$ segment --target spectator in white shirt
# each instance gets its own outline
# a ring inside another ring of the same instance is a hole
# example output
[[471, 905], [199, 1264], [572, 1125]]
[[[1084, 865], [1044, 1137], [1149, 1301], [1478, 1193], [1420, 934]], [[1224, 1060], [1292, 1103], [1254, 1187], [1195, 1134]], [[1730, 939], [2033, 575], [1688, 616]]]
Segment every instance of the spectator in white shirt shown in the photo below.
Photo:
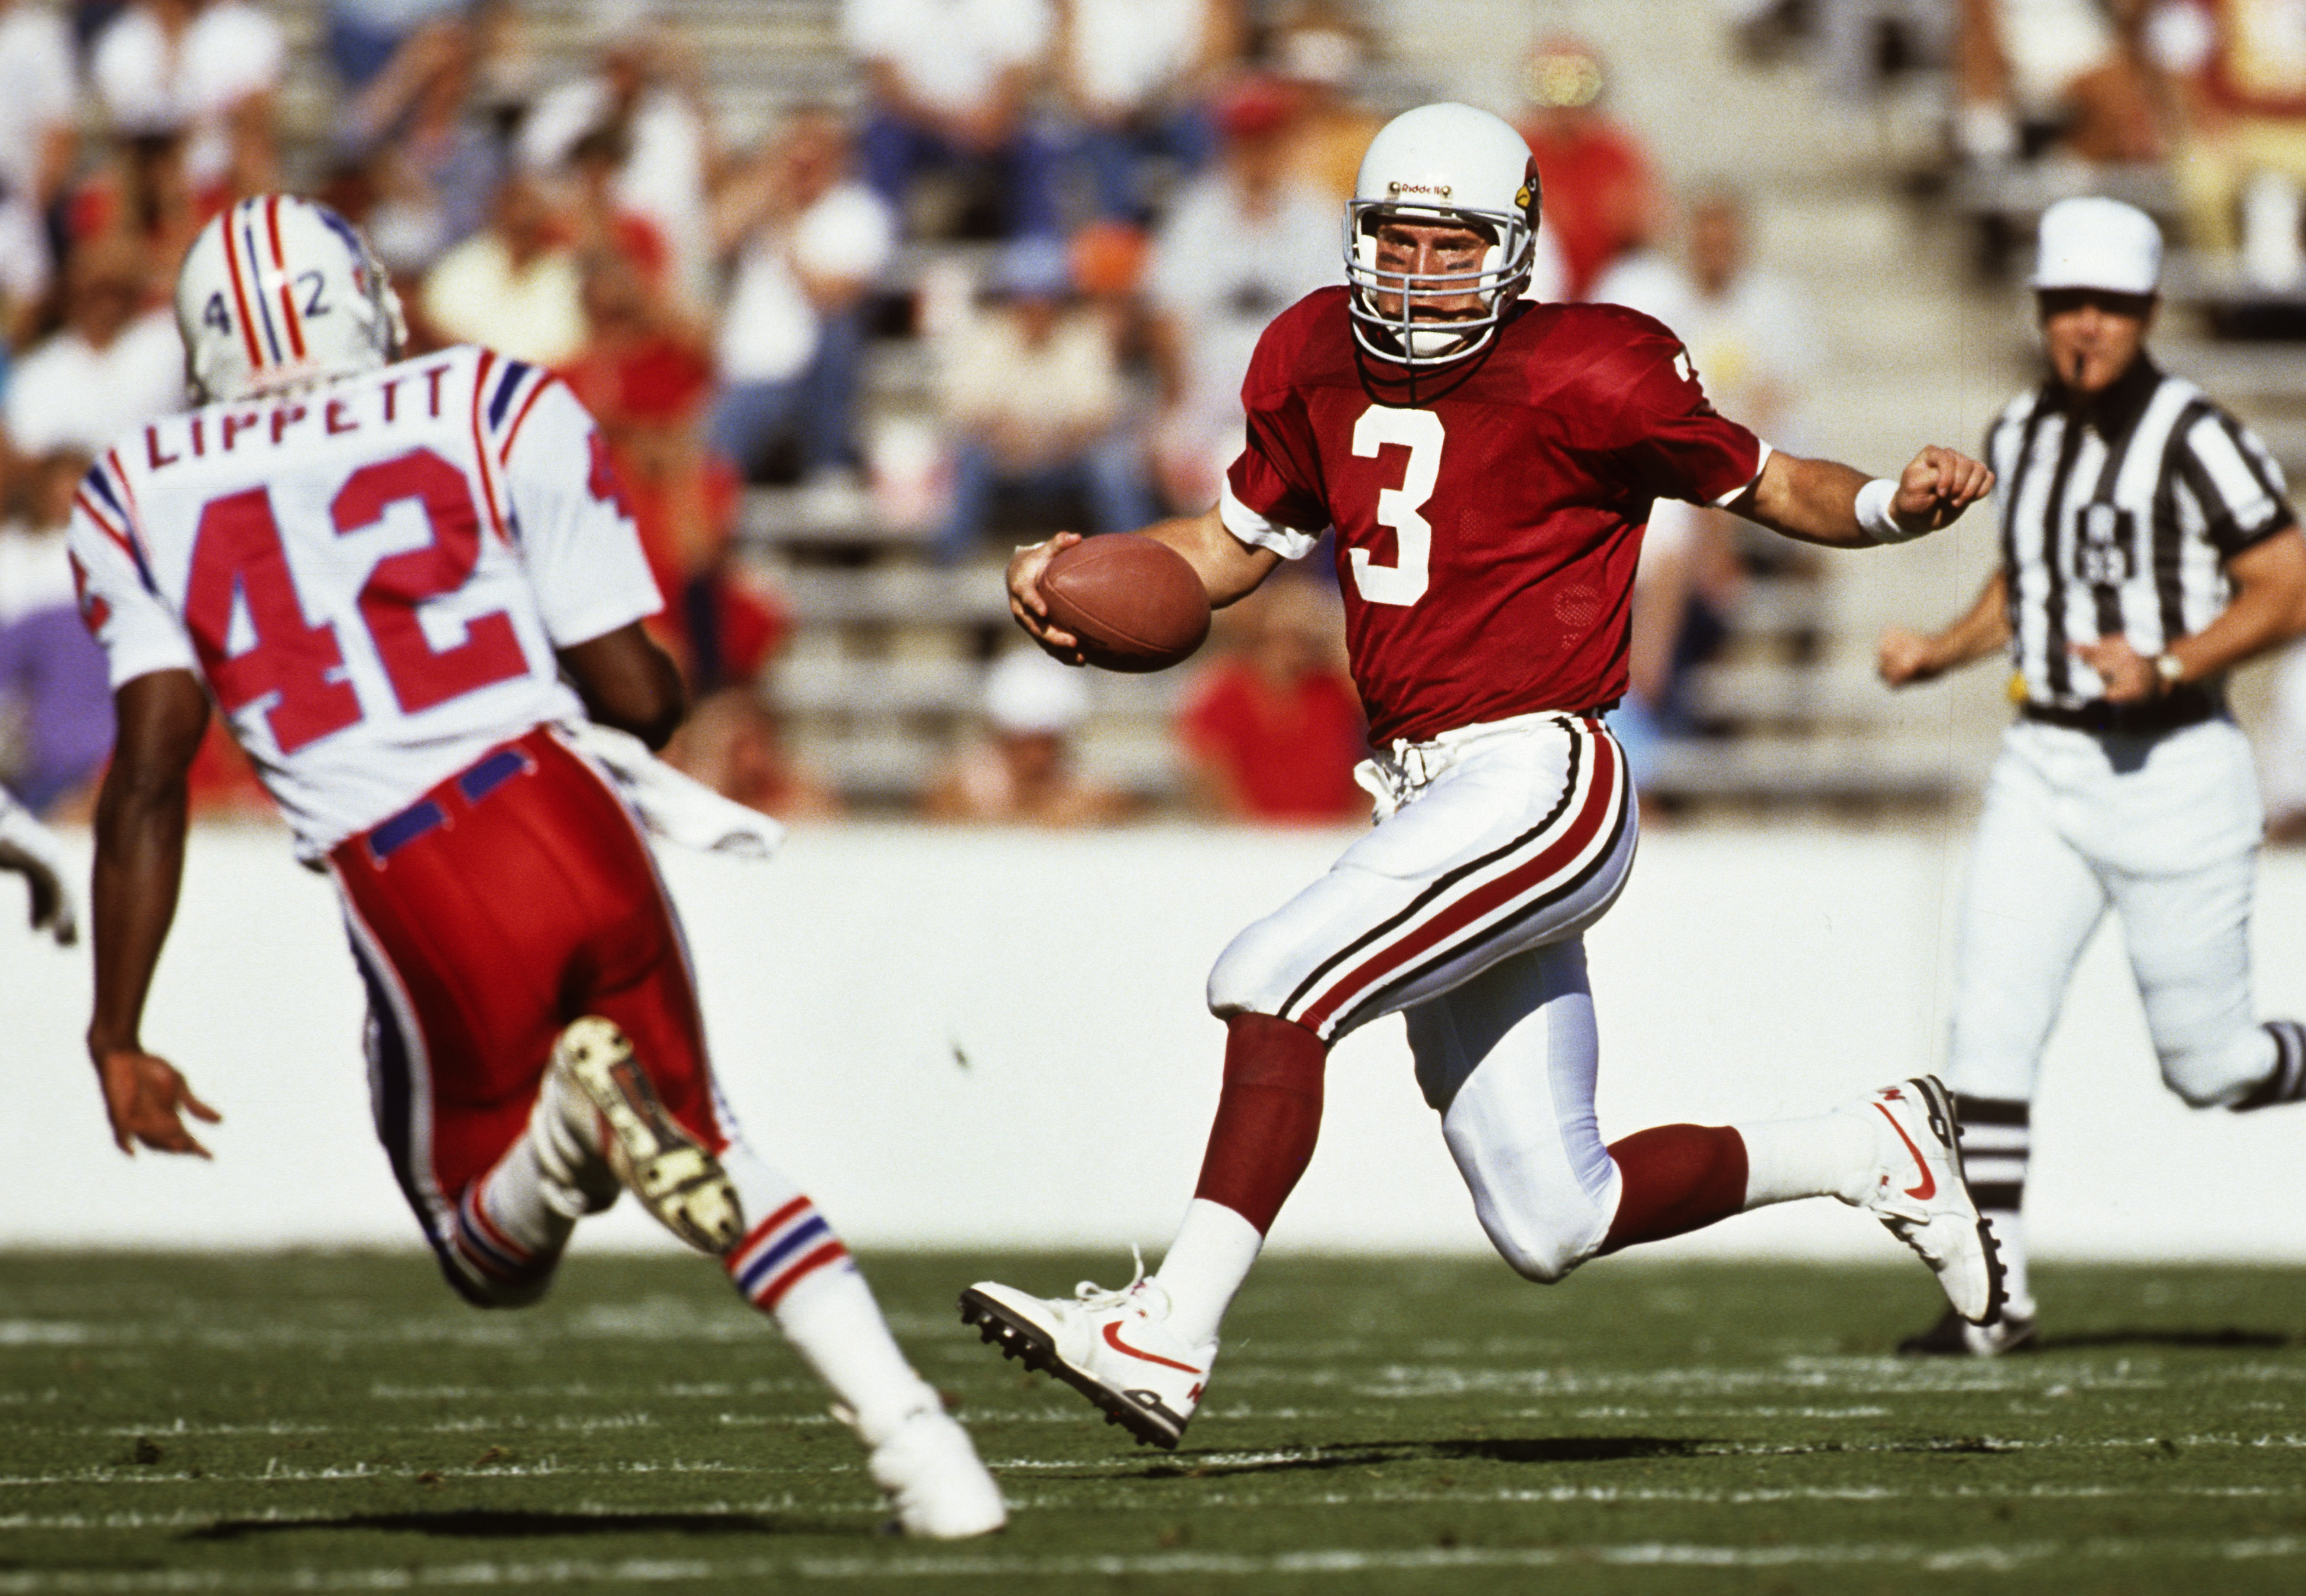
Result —
[[13, 194], [0, 195], [0, 382], [4, 382], [10, 354], [31, 335], [41, 317], [55, 277], [52, 249], [45, 216], [33, 204]]
[[679, 32], [656, 13], [650, 0], [598, 0], [592, 22], [597, 63], [590, 74], [550, 88], [535, 101], [520, 127], [518, 156], [529, 171], [546, 175], [563, 168], [586, 141], [610, 134], [621, 156], [611, 189], [615, 203], [648, 222], [670, 250], [673, 289], [690, 303], [704, 302], [713, 252], [708, 194], [716, 175], [716, 150], [696, 58]]
[[1815, 313], [1800, 289], [1782, 274], [1752, 261], [1747, 206], [1734, 192], [1715, 189], [1695, 195], [1689, 206], [1685, 262], [1649, 248], [1625, 255], [1596, 281], [1590, 296], [1593, 301], [1627, 305], [1664, 322], [1682, 339], [1716, 407], [1750, 422], [1755, 431], [1794, 448], [1802, 430], [1797, 402], [1825, 359]]
[[871, 109], [858, 141], [867, 180], [901, 214], [915, 175], [930, 168], [973, 167], [996, 183], [1002, 198], [1005, 236], [1053, 235], [1058, 232], [1054, 139], [1029, 115], [1028, 91], [1053, 44], [1053, 18], [1048, 0], [844, 0], [842, 34], [849, 50], [864, 66]]
[[1148, 177], [1154, 162], [1170, 162], [1189, 177], [1215, 156], [1216, 138], [1206, 98], [1217, 77], [1241, 53], [1241, 0], [1061, 0], [1060, 80], [1077, 132], [1078, 153], [1091, 184], [1098, 217], [1145, 225], [1153, 216]]
[[1094, 533], [1130, 530], [1153, 520], [1138, 440], [1121, 423], [1126, 397], [1109, 324], [1100, 313], [1073, 303], [1071, 270], [1063, 246], [1053, 239], [1028, 239], [1010, 244], [998, 271], [1001, 303], [962, 326], [942, 354], [939, 394], [944, 416], [957, 442], [953, 505], [935, 550], [942, 561], [954, 564], [974, 552], [989, 526], [996, 495], [1004, 489], [1045, 500], [1062, 498], [1085, 502]]
[[510, 357], [557, 366], [574, 357], [587, 341], [577, 261], [562, 240], [549, 200], [534, 176], [517, 172], [507, 177], [498, 190], [493, 223], [443, 255], [425, 277], [418, 305], [427, 329], [443, 343], [483, 343]]
[[[76, 71], [69, 29], [55, 10], [30, 0], [0, 0], [0, 203], [22, 206], [34, 218], [43, 217], [61, 194], [76, 154]], [[43, 242], [42, 259], [54, 269]]]
[[893, 252], [897, 219], [882, 197], [849, 175], [849, 140], [841, 115], [828, 107], [810, 107], [793, 113], [781, 134], [734, 176], [716, 201], [715, 233], [735, 266], [714, 345], [721, 390], [708, 426], [712, 445], [749, 478], [758, 479], [780, 443], [798, 443], [804, 477], [820, 482], [858, 464], [853, 425], [863, 338], [860, 302]]
[[1225, 153], [1220, 165], [1181, 193], [1157, 240], [1148, 282], [1150, 341], [1161, 379], [1164, 408], [1155, 433], [1156, 463], [1163, 496], [1174, 510], [1197, 513], [1216, 501], [1223, 472], [1240, 450], [1246, 430], [1238, 396], [1259, 337], [1273, 317], [1312, 290], [1339, 279], [1338, 209], [1328, 198], [1290, 173], [1293, 102], [1279, 84], [1255, 81], [1235, 88], [1217, 111]]
[[[1751, 261], [1746, 205], [1737, 194], [1721, 189], [1696, 195], [1690, 206], [1685, 264], [1649, 248], [1621, 256], [1593, 286], [1593, 300], [1628, 306], [1662, 321], [1680, 337], [1712, 402], [1780, 445], [1799, 448], [1805, 432], [1798, 402], [1826, 357], [1813, 309], [1797, 286], [1781, 275]], [[1688, 694], [1693, 670], [1724, 642], [1744, 581], [1734, 516], [1715, 509], [1661, 499], [1654, 506], [1640, 555], [1628, 649], [1629, 691], [1609, 719], [1626, 751], [1638, 789], [1646, 788], [1657, 771], [1661, 740], [1697, 730]]]
[[2167, 153], [2158, 85], [2141, 44], [2141, 30], [2153, 6], [2144, 0], [1960, 0], [1955, 54], [1957, 105], [1953, 132], [1958, 150], [1973, 164], [1990, 166], [2020, 155], [2028, 127], [2054, 131], [2059, 145], [2087, 162], [2157, 161]]
[[285, 35], [266, 11], [243, 0], [135, 0], [106, 28], [94, 47], [90, 76], [116, 132], [133, 135], [179, 134], [185, 138], [185, 176], [195, 192], [213, 197], [278, 188], [278, 157], [272, 124], [273, 101], [287, 62]]
[[4, 405], [7, 433], [16, 451], [32, 457], [69, 448], [98, 457], [125, 432], [184, 406], [185, 394], [184, 356], [172, 311], [164, 305], [143, 309], [149, 285], [140, 251], [124, 240], [81, 244], [67, 265], [66, 320], [64, 328], [24, 356], [11, 372]]

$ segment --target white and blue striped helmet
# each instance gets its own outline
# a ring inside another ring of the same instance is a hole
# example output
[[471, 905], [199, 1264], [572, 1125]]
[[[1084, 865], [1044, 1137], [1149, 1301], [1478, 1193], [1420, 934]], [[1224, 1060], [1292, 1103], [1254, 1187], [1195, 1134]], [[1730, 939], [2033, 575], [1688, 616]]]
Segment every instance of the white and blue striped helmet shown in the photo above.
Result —
[[175, 286], [175, 314], [185, 347], [188, 381], [201, 402], [241, 399], [372, 369], [396, 360], [406, 340], [401, 309], [384, 270], [358, 231], [336, 211], [296, 195], [266, 194], [238, 201], [208, 223], [187, 252]]

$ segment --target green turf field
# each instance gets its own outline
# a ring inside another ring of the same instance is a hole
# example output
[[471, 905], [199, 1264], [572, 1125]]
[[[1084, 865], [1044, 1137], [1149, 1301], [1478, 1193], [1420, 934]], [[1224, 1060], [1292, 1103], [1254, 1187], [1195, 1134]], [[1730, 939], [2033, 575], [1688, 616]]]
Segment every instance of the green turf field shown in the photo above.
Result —
[[1605, 1263], [1552, 1290], [1525, 1285], [1492, 1262], [1270, 1259], [1238, 1305], [1211, 1400], [1175, 1455], [1135, 1448], [1069, 1391], [1002, 1361], [954, 1319], [953, 1293], [980, 1272], [1055, 1291], [1113, 1259], [878, 1257], [868, 1265], [904, 1341], [961, 1407], [1013, 1504], [1005, 1536], [952, 1548], [888, 1540], [857, 1450], [792, 1357], [705, 1267], [686, 1258], [574, 1257], [552, 1300], [525, 1313], [481, 1314], [454, 1301], [418, 1256], [0, 1257], [0, 1592], [440, 1591], [1243, 1592], [2302, 1592], [2306, 1578], [2306, 1270], [2046, 1268], [2048, 1349], [1996, 1363], [1919, 1366], [1884, 1356], [1896, 1336], [1929, 1318], [1934, 1293], [1920, 1271]]

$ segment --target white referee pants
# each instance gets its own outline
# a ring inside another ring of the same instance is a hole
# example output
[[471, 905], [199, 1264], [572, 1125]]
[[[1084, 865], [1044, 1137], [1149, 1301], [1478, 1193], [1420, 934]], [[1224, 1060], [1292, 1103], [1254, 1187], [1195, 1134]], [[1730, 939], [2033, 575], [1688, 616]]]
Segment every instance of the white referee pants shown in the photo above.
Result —
[[2274, 1040], [2254, 1022], [2247, 934], [2263, 819], [2250, 747], [2239, 727], [2219, 719], [2154, 738], [2104, 737], [2021, 720], [2009, 730], [1992, 777], [1969, 868], [1961, 919], [1948, 1081], [1962, 1096], [2029, 1102], [2044, 1048], [2083, 947], [2110, 906], [2119, 914], [2132, 969], [2165, 1083], [2193, 1106], [2231, 1104], [2264, 1079], [2274, 1066]]
[[1220, 1018], [1250, 1011], [1289, 1019], [1331, 1040], [1385, 1014], [1405, 1011], [1418, 1079], [1492, 1242], [1521, 1274], [1555, 1280], [1600, 1249], [1616, 1211], [1618, 1181], [1593, 1114], [1597, 1041], [1581, 936], [1614, 903], [1629, 873], [1636, 842], [1636, 812], [1621, 750], [1598, 719], [1551, 713], [1473, 726], [1423, 745], [1399, 745], [1362, 768], [1379, 799], [1379, 823], [1320, 880], [1234, 939], [1209, 978], [1209, 1006]]

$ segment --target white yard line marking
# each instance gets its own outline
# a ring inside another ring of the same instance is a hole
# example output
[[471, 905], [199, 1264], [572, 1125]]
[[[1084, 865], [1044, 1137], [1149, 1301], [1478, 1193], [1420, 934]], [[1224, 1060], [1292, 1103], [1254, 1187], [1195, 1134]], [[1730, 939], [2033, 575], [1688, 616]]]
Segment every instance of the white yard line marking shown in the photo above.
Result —
[[[64, 1474], [0, 1477], [0, 1488], [184, 1485], [329, 1482], [354, 1480], [414, 1480], [420, 1472], [436, 1474], [443, 1479], [559, 1478], [660, 1474], [774, 1475], [841, 1473], [861, 1470], [862, 1463], [847, 1461], [773, 1467], [740, 1465], [712, 1461], [635, 1462], [565, 1467], [549, 1457], [533, 1464], [502, 1464], [469, 1467], [450, 1466], [422, 1471], [408, 1465], [382, 1466], [366, 1464], [312, 1469], [281, 1469], [275, 1458], [262, 1472], [161, 1472], [141, 1467], [98, 1468]], [[207, 1518], [230, 1516], [211, 1512]]]
[[372, 1385], [367, 1395], [376, 1401], [464, 1401], [543, 1399], [613, 1402], [651, 1397], [728, 1400], [734, 1397], [774, 1395], [790, 1392], [816, 1393], [823, 1388], [814, 1378], [794, 1377], [784, 1378], [756, 1378], [743, 1382], [665, 1382], [658, 1384], [603, 1387], [587, 1384], [480, 1387], [442, 1385], [409, 1387], [381, 1381]]
[[[1857, 1453], [2010, 1452], [2072, 1449], [2152, 1449], [2165, 1446], [2286, 1450], [2306, 1448], [2306, 1435], [2285, 1433], [2252, 1436], [2192, 1434], [2077, 1438], [2056, 1435], [2023, 1439], [1991, 1437], [1926, 1437], [1908, 1440], [1786, 1443], [1692, 1440], [1675, 1455], [1691, 1457], [1832, 1455]], [[1267, 1465], [1309, 1463], [1369, 1464], [1416, 1460], [1422, 1443], [1379, 1441], [1347, 1446], [1304, 1447], [1262, 1452], [1187, 1454], [1168, 1464], [1177, 1469], [1251, 1470]], [[1143, 1459], [1125, 1457], [1118, 1460], [1018, 1458], [988, 1465], [1003, 1469], [1080, 1471], [1122, 1478], [1142, 1471]], [[1543, 1418], [1542, 1413], [1525, 1412], [1499, 1414], [1501, 1418]], [[1557, 1438], [1571, 1443], [1582, 1438]]]
[[90, 1326], [76, 1322], [28, 1319], [0, 1319], [0, 1347], [73, 1345], [83, 1345], [96, 1337]]
[[[19, 1433], [59, 1436], [166, 1438], [219, 1436], [424, 1435], [583, 1433], [656, 1428], [662, 1422], [650, 1413], [636, 1413], [581, 1418], [563, 1415], [542, 1421], [525, 1414], [439, 1420], [427, 1422], [366, 1422], [339, 1425], [269, 1421], [261, 1424], [192, 1423], [181, 1418], [161, 1422], [91, 1426], [21, 1426]], [[1088, 1413], [1077, 1405], [1013, 1411], [972, 1410], [969, 1417], [978, 1423], [1072, 1424], [1083, 1422]], [[713, 1416], [720, 1425], [812, 1428], [830, 1426], [836, 1421], [823, 1410], [793, 1413], [724, 1412]], [[1240, 1408], [1209, 1411], [1239, 1418], [1329, 1417], [1327, 1412]]]
[[[1195, 1509], [1431, 1505], [1636, 1505], [1774, 1506], [1795, 1502], [2119, 1500], [2142, 1497], [2176, 1497], [2204, 1499], [2260, 1499], [2306, 1496], [2306, 1481], [2297, 1485], [2211, 1487], [2037, 1486], [2022, 1489], [1962, 1488], [1907, 1489], [1879, 1487], [1758, 1489], [1724, 1490], [1565, 1486], [1538, 1489], [1331, 1491], [1314, 1497], [1282, 1497], [1205, 1489], [1195, 1491]], [[182, 1509], [166, 1513], [115, 1512], [0, 1515], [0, 1531], [182, 1529], [224, 1523], [293, 1525], [333, 1523], [353, 1515], [338, 1511], [269, 1509], [249, 1512]], [[580, 1502], [552, 1507], [554, 1514], [596, 1517], [766, 1514], [806, 1510], [814, 1513], [872, 1513], [883, 1510], [872, 1504], [803, 1504], [790, 1492], [776, 1498], [747, 1501], [709, 1500], [668, 1509], [660, 1503]], [[738, 1474], [855, 1472], [854, 1464], [756, 1471], [706, 1464], [667, 1468], [643, 1464], [593, 1468], [502, 1468], [434, 1471], [443, 1478], [619, 1476], [659, 1472]], [[167, 1481], [332, 1480], [393, 1477], [376, 1470], [366, 1473], [271, 1473], [252, 1476], [165, 1476]], [[1010, 1494], [1012, 1510], [1080, 1511], [1083, 1502], [1063, 1495], [1019, 1496]], [[1175, 1510], [1174, 1499], [1095, 1503], [1099, 1513]], [[989, 1465], [1004, 1472], [1022, 1465], [995, 1460]]]
[[[2008, 1489], [1967, 1488], [1910, 1489], [1875, 1487], [1724, 1489], [1626, 1489], [1601, 1487], [1505, 1488], [1492, 1489], [1331, 1490], [1314, 1497], [1230, 1491], [1201, 1481], [1190, 1503], [1192, 1509], [1430, 1505], [1630, 1505], [1776, 1506], [1798, 1502], [1868, 1503], [1895, 1501], [2117, 1500], [2129, 1498], [2180, 1497], [2215, 1499], [2258, 1499], [2306, 1496], [2306, 1486], [2168, 1487], [2050, 1486]], [[1012, 1490], [1008, 1499], [1012, 1510], [1080, 1511], [1085, 1504], [1060, 1493], [1023, 1497]], [[1096, 1502], [1096, 1512], [1144, 1511], [1174, 1514], [1179, 1504], [1166, 1498]], [[995, 1462], [988, 1465], [1004, 1472], [1011, 1465]]]
[[[218, 1524], [280, 1526], [329, 1525], [364, 1515], [339, 1511], [266, 1510], [228, 1514], [188, 1510], [155, 1514], [132, 1513], [0, 1515], [0, 1530], [178, 1530]], [[886, 1515], [887, 1509], [881, 1502], [804, 1503], [789, 1491], [778, 1497], [751, 1501], [706, 1500], [666, 1509], [662, 1504], [628, 1505], [588, 1500], [554, 1505], [550, 1510], [556, 1517], [687, 1519], [701, 1515], [752, 1515], [805, 1511], [812, 1515]]]
[[[2306, 1449], [2306, 1434], [2270, 1433], [2254, 1436], [2204, 1434], [2091, 1438], [1931, 1437], [1903, 1440], [1791, 1443], [1694, 1441], [1679, 1455], [1694, 1457], [1823, 1455], [1873, 1453], [1988, 1452], [2223, 1448], [2280, 1452]], [[251, 1473], [204, 1472], [198, 1476], [122, 1464], [61, 1473], [0, 1476], [0, 1488], [328, 1481], [412, 1476], [410, 1468], [354, 1464]], [[1234, 1471], [1294, 1463], [1412, 1461], [1418, 1447], [1404, 1442], [1396, 1459], [1394, 1444], [1379, 1441], [1353, 1447], [1294, 1448], [1264, 1452], [1196, 1454], [1174, 1461], [1154, 1460], [1156, 1466]], [[568, 1473], [719, 1472], [764, 1474], [811, 1472], [854, 1465], [817, 1464], [799, 1469], [762, 1468], [714, 1463], [632, 1463], [562, 1470], [550, 1463], [435, 1470], [444, 1477], [482, 1478]], [[1144, 1472], [1149, 1460], [1138, 1454], [1116, 1459], [1006, 1458], [990, 1465], [1004, 1471], [1076, 1472], [1100, 1479], [1123, 1481]], [[179, 1426], [167, 1429], [109, 1429], [73, 1432], [141, 1438], [247, 1433], [308, 1434], [297, 1428]], [[394, 1433], [456, 1433], [500, 1431], [511, 1438], [524, 1434], [521, 1424], [474, 1422], [427, 1427], [394, 1427]], [[975, 1415], [982, 1427], [1001, 1422], [1080, 1422], [1080, 1414], [1070, 1409], [1034, 1414]], [[823, 1415], [770, 1418], [723, 1414], [727, 1425], [826, 1425], [833, 1421]], [[630, 1428], [628, 1420], [587, 1422], [573, 1421], [551, 1427], [564, 1431]], [[1522, 1413], [1502, 1417], [1542, 1418], [1542, 1414]]]
[[1029, 1558], [953, 1554], [718, 1559], [547, 1560], [524, 1563], [481, 1562], [356, 1569], [177, 1570], [131, 1573], [38, 1571], [0, 1574], [0, 1596], [138, 1596], [141, 1593], [255, 1591], [346, 1592], [548, 1584], [654, 1584], [796, 1576], [824, 1581], [1238, 1576], [1540, 1568], [1585, 1566], [1761, 1568], [1804, 1566], [1909, 1566], [1930, 1571], [2013, 1570], [2052, 1560], [2132, 1561], [2149, 1557], [2204, 1562], [2306, 1558], [2306, 1537], [2277, 1537], [2234, 1541], [2093, 1540], [2078, 1545], [2050, 1541], [1934, 1548], [1898, 1542], [1754, 1547], [1656, 1542], [1542, 1548], [1309, 1550], [1269, 1555], [1176, 1552], [1129, 1556]]
[[[579, 1418], [561, 1415], [542, 1422], [525, 1416], [504, 1419], [475, 1418], [437, 1421], [426, 1423], [334, 1425], [273, 1421], [260, 1424], [189, 1423], [180, 1418], [166, 1425], [114, 1425], [47, 1430], [47, 1434], [145, 1438], [244, 1436], [312, 1436], [350, 1432], [360, 1434], [474, 1434], [498, 1431], [524, 1432], [586, 1433], [655, 1428], [658, 1421], [648, 1413], [623, 1413]], [[832, 1421], [822, 1415], [729, 1417], [725, 1422], [824, 1424]]]

